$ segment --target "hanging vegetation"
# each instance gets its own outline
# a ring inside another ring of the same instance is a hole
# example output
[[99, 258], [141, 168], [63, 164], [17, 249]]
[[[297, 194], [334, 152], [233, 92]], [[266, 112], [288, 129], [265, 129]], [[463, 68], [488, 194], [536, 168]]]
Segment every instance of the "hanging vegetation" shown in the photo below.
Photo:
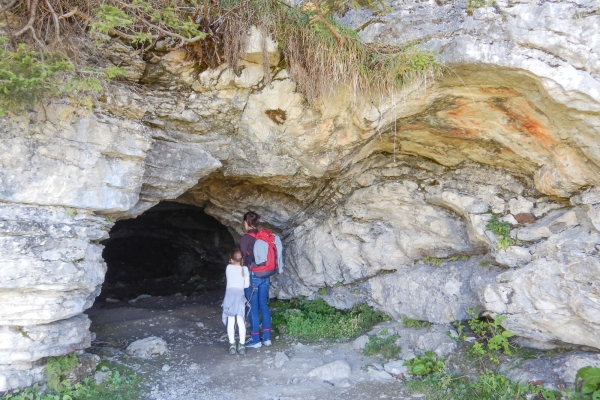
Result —
[[[11, 58], [9, 51], [17, 55], [19, 45], [24, 43], [36, 51], [34, 56], [41, 66], [55, 56], [45, 58], [44, 54], [61, 54], [72, 61], [78, 59], [77, 39], [95, 32], [118, 38], [135, 48], [138, 53], [150, 52], [159, 40], [170, 38], [174, 44], [171, 49], [184, 49], [203, 67], [215, 67], [225, 62], [236, 67], [245, 49], [248, 33], [253, 25], [263, 33], [263, 38], [270, 36], [278, 42], [290, 75], [311, 103], [324, 98], [343, 88], [356, 96], [382, 96], [400, 89], [407, 83], [436, 76], [442, 69], [432, 54], [421, 51], [412, 46], [402, 47], [375, 45], [362, 42], [356, 32], [339, 24], [334, 16], [350, 8], [367, 7], [381, 13], [389, 10], [382, 0], [323, 0], [301, 1], [294, 3], [275, 0], [194, 0], [183, 1], [165, 0], [10, 0], [0, 11], [8, 39], [2, 44], [5, 57]], [[4, 68], [0, 68], [0, 96], [10, 95], [14, 90], [1, 79]], [[54, 67], [50, 66], [49, 73], [44, 73], [47, 83], [52, 81]], [[265, 84], [270, 78], [269, 63], [265, 62]], [[262, 56], [267, 59], [265, 45]]]

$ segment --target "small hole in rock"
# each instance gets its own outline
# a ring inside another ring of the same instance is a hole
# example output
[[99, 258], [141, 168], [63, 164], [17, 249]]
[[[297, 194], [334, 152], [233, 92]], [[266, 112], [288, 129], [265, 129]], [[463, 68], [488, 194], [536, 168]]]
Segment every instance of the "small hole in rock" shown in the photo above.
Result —
[[287, 117], [285, 111], [280, 109], [272, 109], [274, 110], [269, 110], [265, 111], [266, 114], [271, 120], [280, 125], [284, 123], [285, 122]]

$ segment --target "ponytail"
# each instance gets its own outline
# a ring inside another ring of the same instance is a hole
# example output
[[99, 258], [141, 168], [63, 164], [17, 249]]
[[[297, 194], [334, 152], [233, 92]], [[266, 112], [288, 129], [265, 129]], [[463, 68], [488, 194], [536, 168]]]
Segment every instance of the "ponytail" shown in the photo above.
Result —
[[235, 250], [230, 253], [230, 259], [236, 262], [240, 263], [242, 276], [243, 277], [245, 276], [243, 263], [242, 256], [242, 252], [239, 250]]

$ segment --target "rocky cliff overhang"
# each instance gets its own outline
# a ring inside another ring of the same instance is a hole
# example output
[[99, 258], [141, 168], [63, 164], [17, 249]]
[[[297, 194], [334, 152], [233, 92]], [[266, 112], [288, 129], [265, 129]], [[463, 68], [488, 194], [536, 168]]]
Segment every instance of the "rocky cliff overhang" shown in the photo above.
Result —
[[[389, 313], [440, 323], [466, 318], [469, 306], [507, 316], [505, 327], [534, 343], [569, 344], [600, 348], [600, 53], [600, 4], [596, 1], [496, 1], [494, 6], [465, 11], [466, 1], [399, 2], [389, 14], [377, 17], [361, 10], [348, 12], [341, 21], [359, 29], [364, 40], [393, 44], [417, 43], [435, 52], [447, 66], [446, 74], [434, 81], [416, 84], [393, 97], [354, 100], [348, 92], [311, 107], [283, 69], [272, 68], [272, 84], [263, 85], [262, 58], [250, 48], [242, 67], [234, 70], [226, 65], [202, 71], [181, 52], [169, 52], [147, 62], [114, 39], [102, 48], [115, 64], [125, 65], [130, 82], [114, 83], [94, 112], [75, 113], [69, 104], [51, 103], [23, 118], [2, 118], [0, 127], [0, 391], [41, 380], [41, 359], [89, 346], [88, 319], [81, 313], [93, 303], [106, 273], [99, 242], [107, 238], [112, 219], [134, 217], [166, 198], [199, 206], [234, 231], [241, 232], [241, 215], [250, 208], [259, 212], [268, 226], [282, 234], [286, 251], [286, 271], [275, 279], [273, 295], [283, 298], [315, 295], [324, 287], [326, 301], [343, 308], [363, 300]], [[512, 246], [499, 250], [498, 238], [486, 227], [494, 212], [511, 225]], [[280, 57], [272, 45], [272, 59]]]

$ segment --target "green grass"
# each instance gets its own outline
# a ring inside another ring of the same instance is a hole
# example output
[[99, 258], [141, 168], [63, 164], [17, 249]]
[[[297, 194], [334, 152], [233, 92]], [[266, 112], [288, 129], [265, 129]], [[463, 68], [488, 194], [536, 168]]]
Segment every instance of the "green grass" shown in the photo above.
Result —
[[[31, 35], [22, 35], [18, 38], [0, 38], [0, 114], [24, 109], [37, 104], [48, 95], [67, 96], [77, 92], [100, 91], [104, 81], [124, 77], [128, 74], [120, 65], [92, 71], [81, 71], [78, 52], [65, 43], [73, 43], [69, 35], [82, 37], [94, 33], [119, 37], [122, 43], [130, 45], [137, 55], [151, 49], [157, 40], [170, 36], [177, 44], [173, 48], [185, 50], [190, 58], [198, 62], [197, 68], [214, 68], [225, 62], [234, 67], [239, 66], [244, 52], [247, 33], [253, 25], [277, 41], [284, 59], [277, 68], [285, 67], [300, 90], [312, 104], [347, 90], [355, 102], [361, 95], [375, 100], [395, 94], [400, 96], [405, 85], [426, 82], [440, 75], [444, 68], [433, 54], [419, 49], [415, 46], [396, 46], [362, 42], [357, 32], [340, 24], [335, 16], [335, 9], [342, 13], [349, 7], [360, 8], [365, 6], [381, 12], [392, 10], [382, 2], [330, 0], [319, 9], [301, 5], [293, 6], [282, 1], [250, 0], [226, 0], [218, 2], [192, 2], [184, 6], [169, 0], [138, 0], [131, 2], [116, 0], [97, 0], [65, 2], [58, 0], [32, 3], [39, 8], [33, 12], [18, 1], [8, 8], [15, 21], [29, 21]], [[53, 9], [71, 15], [58, 24]], [[270, 63], [264, 63], [266, 85], [271, 79]], [[19, 40], [26, 42], [16, 48], [13, 42]], [[19, 30], [20, 23], [8, 31]], [[85, 105], [93, 105], [90, 99]]]
[[370, 337], [363, 351], [364, 355], [372, 357], [376, 356], [380, 356], [386, 359], [398, 359], [401, 347], [396, 344], [396, 340], [400, 337], [397, 335], [392, 335], [384, 338], [379, 336]]
[[277, 301], [272, 304], [272, 319], [273, 327], [280, 333], [299, 338], [308, 339], [331, 338], [350, 338], [358, 336], [370, 329], [373, 325], [386, 319], [385, 315], [374, 310], [366, 304], [360, 304], [347, 311], [338, 310], [330, 306], [322, 299], [310, 301], [300, 298], [289, 302]]
[[443, 259], [427, 256], [423, 258], [423, 262], [431, 266], [441, 266], [443, 262]]
[[133, 376], [130, 371], [123, 367], [116, 367], [112, 364], [110, 369], [104, 361], [99, 365], [98, 370], [103, 370], [109, 375], [102, 384], [97, 385], [92, 377], [85, 378], [81, 383], [71, 386], [65, 381], [61, 382], [55, 390], [42, 390], [37, 386], [13, 393], [1, 396], [0, 400], [107, 400], [141, 400], [141, 397], [138, 385], [139, 379]]
[[552, 391], [537, 387], [512, 383], [503, 375], [489, 371], [483, 373], [473, 380], [463, 376], [456, 376], [440, 372], [429, 375], [421, 379], [417, 379], [406, 381], [406, 386], [412, 395], [418, 393], [425, 394], [425, 399], [432, 400], [445, 400], [449, 399], [460, 400], [495, 400], [556, 399], [557, 393]]
[[427, 321], [422, 321], [415, 319], [410, 318], [403, 314], [401, 315], [402, 323], [408, 328], [414, 328], [418, 329], [425, 328], [429, 328], [431, 327], [431, 323]]

